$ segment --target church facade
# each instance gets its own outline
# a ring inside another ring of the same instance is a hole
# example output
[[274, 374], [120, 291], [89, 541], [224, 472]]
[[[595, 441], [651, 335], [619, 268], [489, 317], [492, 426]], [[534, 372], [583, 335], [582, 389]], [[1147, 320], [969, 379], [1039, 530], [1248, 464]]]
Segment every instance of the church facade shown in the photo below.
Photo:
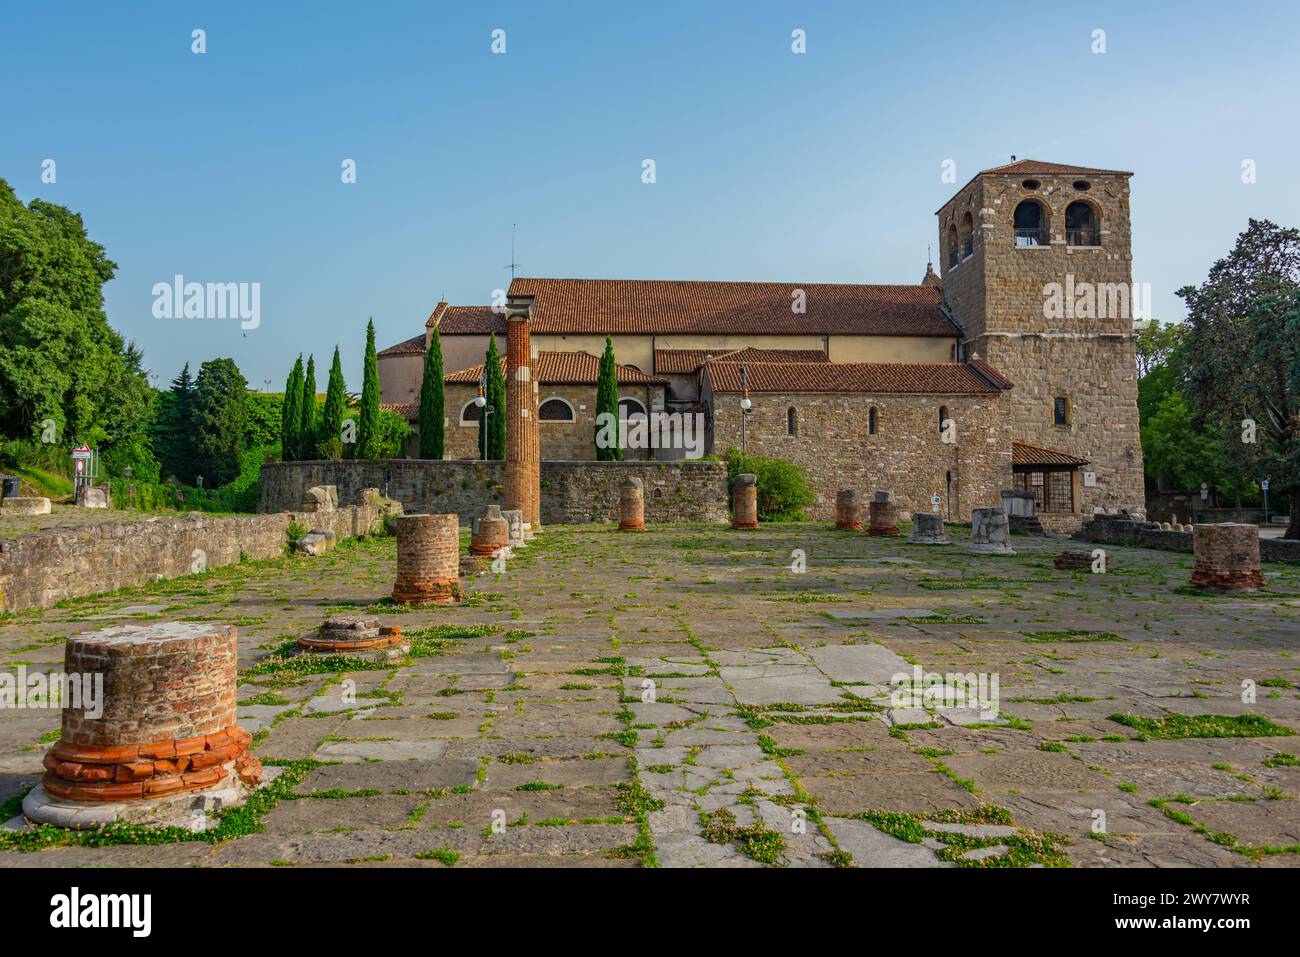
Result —
[[[914, 285], [821, 284], [516, 278], [508, 291], [509, 304], [529, 310], [543, 459], [594, 459], [596, 362], [609, 336], [617, 358], [621, 417], [692, 416], [702, 427], [702, 441], [687, 449], [669, 433], [668, 447], [627, 449], [626, 458], [668, 459], [735, 448], [794, 461], [808, 470], [818, 499], [810, 514], [830, 518], [838, 489], [893, 490], [903, 511], [932, 510], [968, 522], [971, 509], [999, 503], [1001, 489], [1032, 491], [1043, 525], [1068, 531], [1097, 508], [1144, 509], [1143, 467], [1139, 440], [1129, 217], [1129, 173], [1026, 160], [980, 172], [938, 211], [940, 266]], [[490, 337], [504, 349], [503, 310], [438, 303], [423, 333], [379, 353], [382, 402], [415, 421], [424, 355], [434, 327], [440, 332], [446, 372], [447, 458], [478, 457], [478, 389]]]

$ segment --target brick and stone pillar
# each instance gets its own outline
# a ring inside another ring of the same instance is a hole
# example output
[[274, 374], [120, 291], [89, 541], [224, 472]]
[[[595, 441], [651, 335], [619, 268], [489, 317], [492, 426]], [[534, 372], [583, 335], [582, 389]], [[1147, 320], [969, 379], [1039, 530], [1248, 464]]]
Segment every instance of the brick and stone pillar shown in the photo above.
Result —
[[869, 506], [869, 526], [868, 533], [872, 536], [896, 536], [900, 535], [899, 522], [899, 513], [897, 505], [891, 492], [878, 490]]
[[638, 478], [630, 478], [622, 483], [620, 489], [620, 516], [619, 531], [645, 531], [644, 516], [644, 495], [642, 481]]
[[74, 826], [105, 822], [113, 818], [76, 817], [75, 805], [109, 802], [141, 802], [236, 785], [254, 786], [261, 777], [261, 762], [247, 753], [252, 736], [236, 724], [237, 632], [233, 624], [160, 622], [141, 626], [117, 626], [68, 639], [65, 652], [65, 671], [74, 686], [63, 696], [61, 739], [44, 755], [43, 795], [34, 790], [23, 808], [31, 820]]
[[397, 576], [393, 591], [394, 599], [404, 604], [451, 603], [459, 601], [461, 594], [459, 580], [459, 522], [456, 514], [417, 514], [395, 518], [394, 523], [397, 541]]
[[494, 504], [488, 506], [486, 515], [474, 521], [470, 550], [471, 554], [480, 556], [495, 557], [497, 553], [509, 545], [510, 535], [510, 524], [501, 511], [500, 507]]
[[1010, 547], [1010, 533], [1009, 518], [1002, 507], [974, 508], [972, 514], [972, 543], [969, 549], [973, 552], [983, 554], [1016, 554]]
[[942, 515], [938, 513], [924, 512], [913, 512], [910, 544], [941, 545], [949, 544], [945, 531]]
[[854, 490], [842, 490], [837, 493], [836, 500], [836, 522], [835, 526], [837, 530], [851, 530], [860, 531], [864, 529], [861, 519], [861, 507]]
[[507, 509], [522, 511], [525, 526], [536, 528], [540, 525], [540, 457], [537, 418], [537, 392], [533, 379], [528, 305], [512, 305], [507, 307], [507, 350], [505, 364], [506, 388], [506, 407], [505, 500]]
[[756, 474], [744, 473], [736, 476], [732, 484], [733, 529], [755, 529], [759, 527], [757, 507], [756, 482]]
[[1195, 566], [1190, 583], [1199, 588], [1229, 591], [1258, 589], [1265, 585], [1261, 567], [1259, 528], [1254, 525], [1232, 523], [1196, 525], [1193, 532]]

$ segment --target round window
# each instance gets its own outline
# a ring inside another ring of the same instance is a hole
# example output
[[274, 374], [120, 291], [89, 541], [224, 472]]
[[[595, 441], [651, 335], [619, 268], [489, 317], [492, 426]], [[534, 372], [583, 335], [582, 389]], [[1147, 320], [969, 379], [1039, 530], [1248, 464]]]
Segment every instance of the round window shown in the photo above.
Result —
[[1080, 180], [1073, 183], [1074, 190], [1083, 191], [1090, 189], [1090, 182]]
[[1040, 185], [1039, 181], [1032, 179], [1028, 179], [1022, 182], [1023, 189], [1034, 190], [1038, 189]]

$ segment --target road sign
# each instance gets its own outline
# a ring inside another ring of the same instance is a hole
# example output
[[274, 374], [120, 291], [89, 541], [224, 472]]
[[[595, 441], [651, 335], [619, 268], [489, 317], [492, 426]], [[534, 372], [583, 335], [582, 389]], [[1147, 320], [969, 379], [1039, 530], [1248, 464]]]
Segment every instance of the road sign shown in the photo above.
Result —
[[930, 501], [932, 512], [939, 512], [941, 509], [941, 497], [937, 494], [932, 494]]
[[1269, 491], [1270, 484], [1269, 480], [1265, 479], [1260, 483], [1261, 487], [1261, 490], [1265, 491]]
[[72, 459], [80, 461], [83, 460], [88, 460], [92, 458], [93, 454], [92, 450], [88, 447], [83, 446], [72, 450], [71, 455]]

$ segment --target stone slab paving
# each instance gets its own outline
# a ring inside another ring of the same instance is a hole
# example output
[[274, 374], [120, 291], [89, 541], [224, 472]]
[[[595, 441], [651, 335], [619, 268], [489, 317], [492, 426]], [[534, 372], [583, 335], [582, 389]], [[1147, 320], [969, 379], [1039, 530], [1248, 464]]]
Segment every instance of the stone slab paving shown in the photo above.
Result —
[[[1300, 677], [1300, 568], [1267, 565], [1269, 590], [1254, 597], [1211, 597], [1187, 590], [1191, 556], [1121, 548], [1110, 575], [1056, 571], [1049, 562], [1060, 542], [1016, 535], [1014, 557], [970, 555], [960, 546], [919, 554], [902, 539], [876, 539], [791, 523], [742, 534], [702, 525], [653, 528], [633, 541], [605, 526], [549, 528], [497, 573], [466, 581], [469, 600], [458, 608], [399, 609], [385, 603], [396, 568], [392, 538], [345, 543], [328, 556], [255, 563], [0, 619], [0, 668], [57, 669], [66, 637], [113, 622], [183, 619], [232, 621], [240, 629], [240, 716], [262, 761], [288, 766], [257, 827], [225, 839], [160, 845], [57, 846], [27, 853], [0, 837], [2, 866], [665, 866], [669, 867], [1294, 866], [1300, 862], [1300, 759]], [[329, 615], [363, 611], [413, 636], [413, 657], [387, 665], [287, 661], [276, 652]], [[0, 800], [8, 810], [39, 779], [43, 752], [58, 734], [57, 709], [0, 711]], [[992, 719], [965, 704], [906, 695], [916, 666], [926, 675], [997, 675], [999, 696]], [[1190, 718], [1191, 735], [1209, 734], [1208, 719], [1260, 715], [1274, 723], [1262, 737], [1164, 737], [1112, 719], [1125, 714], [1151, 719]], [[795, 547], [809, 556], [805, 574], [788, 569]]]

